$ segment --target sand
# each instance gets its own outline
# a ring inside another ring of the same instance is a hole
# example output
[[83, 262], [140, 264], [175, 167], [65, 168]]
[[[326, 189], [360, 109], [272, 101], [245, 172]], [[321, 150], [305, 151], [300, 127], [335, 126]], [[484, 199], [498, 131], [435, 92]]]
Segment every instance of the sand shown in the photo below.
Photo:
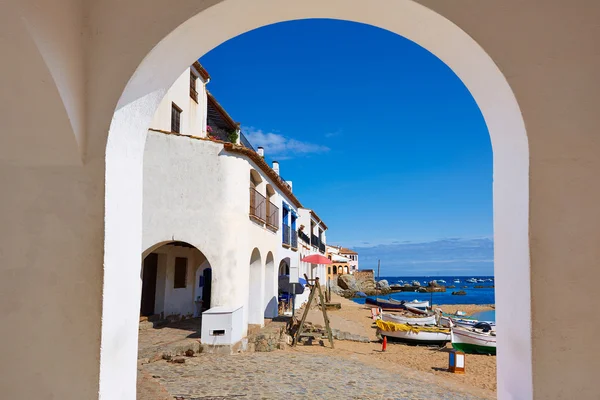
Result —
[[[386, 352], [381, 352], [381, 342], [376, 338], [375, 329], [371, 315], [370, 308], [332, 294], [332, 302], [338, 302], [342, 304], [342, 309], [328, 311], [331, 327], [369, 337], [372, 343], [363, 343], [347, 341], [334, 341], [335, 349], [330, 349], [328, 343], [323, 346], [316, 345], [308, 346], [301, 345], [294, 347], [292, 351], [306, 352], [324, 354], [356, 360], [387, 370], [397, 371], [401, 370], [405, 374], [417, 374], [421, 377], [425, 375], [437, 384], [441, 384], [456, 389], [457, 387], [478, 396], [488, 398], [496, 398], [496, 356], [467, 354], [465, 362], [466, 372], [463, 376], [447, 372], [448, 362], [448, 350], [452, 348], [450, 344], [441, 349], [418, 346], [410, 346], [398, 343], [388, 343]], [[469, 305], [439, 305], [446, 312], [463, 311], [470, 315], [475, 312], [493, 309], [493, 306]], [[316, 308], [310, 310], [307, 320], [316, 324], [323, 324], [322, 312]]]

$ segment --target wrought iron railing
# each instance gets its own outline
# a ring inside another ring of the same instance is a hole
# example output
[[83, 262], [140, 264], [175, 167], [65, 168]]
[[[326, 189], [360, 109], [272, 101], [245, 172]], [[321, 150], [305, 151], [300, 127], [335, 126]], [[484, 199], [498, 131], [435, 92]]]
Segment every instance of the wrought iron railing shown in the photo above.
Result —
[[269, 201], [266, 201], [266, 216], [267, 214], [266, 222], [267, 226], [276, 231], [279, 229], [279, 208]]
[[320, 242], [318, 237], [317, 236], [313, 234], [312, 236], [311, 234], [311, 245], [317, 248], [319, 247], [319, 242]]
[[303, 231], [299, 230], [298, 233], [298, 237], [307, 244], [310, 244], [310, 240], [309, 236], [304, 233]]
[[261, 221], [261, 222], [265, 222], [266, 218], [266, 198], [261, 194], [254, 188], [250, 188], [250, 208], [249, 212], [250, 216], [255, 218]]
[[298, 235], [296, 231], [292, 230], [291, 231], [291, 248], [293, 249], [297, 249], [298, 247]]
[[326, 251], [326, 247], [325, 243], [324, 243], [320, 241], [319, 244], [319, 251], [324, 254]]
[[288, 224], [283, 223], [282, 225], [283, 235], [283, 244], [289, 246], [291, 243], [291, 237], [290, 233], [291, 231], [290, 226], [286, 225]]

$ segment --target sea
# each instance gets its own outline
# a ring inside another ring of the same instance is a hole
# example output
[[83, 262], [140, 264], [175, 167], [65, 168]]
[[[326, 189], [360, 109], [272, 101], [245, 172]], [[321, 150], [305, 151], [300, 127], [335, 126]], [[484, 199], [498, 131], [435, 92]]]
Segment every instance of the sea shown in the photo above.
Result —
[[[390, 285], [397, 283], [402, 284], [416, 281], [420, 282], [421, 286], [427, 286], [428, 282], [435, 280], [441, 285], [447, 286], [446, 292], [436, 293], [398, 292], [378, 296], [381, 298], [389, 298], [408, 301], [417, 300], [428, 300], [433, 302], [433, 304], [476, 304], [480, 305], [495, 304], [495, 300], [494, 285], [494, 276], [462, 276], [458, 277], [448, 276], [442, 276], [430, 277], [426, 276], [414, 277], [386, 277], [382, 276], [378, 280], [387, 280]], [[356, 298], [352, 301], [362, 304], [365, 304], [365, 298]], [[470, 283], [465, 281], [472, 278], [480, 280], [484, 280], [484, 282]], [[467, 295], [452, 295], [452, 291], [465, 291]], [[484, 286], [484, 288], [475, 288], [475, 286]], [[452, 285], [456, 286], [456, 288], [447, 288]], [[458, 279], [458, 283], [453, 282]], [[377, 296], [370, 296], [369, 297], [374, 298]], [[447, 283], [440, 282], [442, 280]]]

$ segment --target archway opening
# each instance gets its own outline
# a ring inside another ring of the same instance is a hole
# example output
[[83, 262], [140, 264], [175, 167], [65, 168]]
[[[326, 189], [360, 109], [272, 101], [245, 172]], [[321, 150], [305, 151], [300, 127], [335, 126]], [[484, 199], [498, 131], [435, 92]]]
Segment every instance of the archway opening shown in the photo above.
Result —
[[209, 261], [199, 249], [186, 242], [175, 241], [157, 244], [144, 252], [141, 274], [142, 288], [140, 306], [140, 313], [139, 354], [147, 356], [154, 356], [157, 350], [156, 343], [171, 342], [188, 338], [200, 338], [202, 313], [210, 308], [210, 303], [212, 279], [212, 269]]
[[263, 305], [264, 293], [264, 280], [263, 276], [264, 270], [262, 263], [260, 251], [256, 248], [252, 252], [249, 264], [249, 280], [248, 315], [248, 324], [262, 326], [264, 325], [264, 310]]
[[[160, 94], [180, 71], [199, 55], [197, 50], [182, 51], [183, 45], [174, 46], [182, 37], [182, 33], [195, 32], [194, 37], [211, 38], [201, 45], [201, 52], [238, 34], [264, 24], [298, 18], [331, 17], [372, 24], [402, 35], [425, 47], [447, 64], [463, 81], [472, 93], [486, 120], [494, 147], [495, 188], [495, 235], [498, 296], [498, 322], [504, 319], [506, 324], [511, 320], [523, 327], [519, 332], [503, 331], [506, 354], [499, 357], [499, 393], [529, 393], [531, 389], [531, 348], [529, 283], [528, 210], [528, 150], [524, 126], [515, 98], [501, 73], [487, 54], [465, 33], [446, 19], [415, 3], [407, 2], [385, 3], [361, 6], [356, 3], [348, 7], [326, 5], [310, 1], [304, 2], [296, 8], [288, 9], [269, 1], [250, 7], [235, 1], [227, 1], [191, 18], [155, 47], [150, 56], [146, 57], [124, 91], [111, 128], [107, 160], [106, 253], [128, 252], [119, 240], [123, 236], [116, 233], [123, 221], [118, 217], [124, 213], [118, 204], [123, 192], [130, 188], [123, 184], [123, 176], [116, 178], [118, 169], [110, 166], [120, 164], [114, 150], [120, 148], [119, 140], [131, 140], [132, 135], [143, 137], [149, 117], [143, 113], [132, 127], [130, 116], [140, 114], [138, 100], [152, 108]], [[222, 29], [215, 29], [219, 22], [227, 21], [230, 15], [239, 13], [241, 8], [249, 16], [242, 25], [224, 24]], [[117, 375], [120, 368], [116, 366], [112, 356], [104, 356], [102, 374]], [[501, 295], [502, 287], [509, 288], [514, 281], [519, 282], [519, 290]], [[103, 327], [103, 340], [110, 340], [113, 336]], [[105, 306], [117, 303], [111, 297], [105, 297]], [[105, 292], [110, 296], [116, 295], [106, 289], [112, 282], [105, 280]], [[171, 60], [173, 64], [165, 69], [163, 60]], [[106, 317], [112, 313], [111, 307], [104, 307]], [[131, 201], [132, 216], [138, 201]], [[106, 269], [117, 269], [115, 264], [107, 263]], [[137, 178], [134, 167], [129, 178]], [[114, 379], [101, 379], [102, 382], [114, 382]], [[131, 220], [134, 229], [137, 221]], [[104, 386], [100, 392], [107, 393]], [[427, 32], [438, 32], [434, 36]]]

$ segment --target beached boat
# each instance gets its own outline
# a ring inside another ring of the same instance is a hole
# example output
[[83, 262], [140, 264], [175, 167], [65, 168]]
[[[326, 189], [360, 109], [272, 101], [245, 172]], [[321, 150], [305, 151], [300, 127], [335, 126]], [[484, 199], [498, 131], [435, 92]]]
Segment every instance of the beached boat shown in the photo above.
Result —
[[492, 327], [492, 329], [495, 329], [496, 323], [489, 321], [481, 321], [476, 319], [468, 318], [460, 318], [448, 316], [442, 316], [440, 319], [440, 325], [446, 327], [451, 327], [450, 320], [456, 327], [467, 328], [472, 328], [476, 325], [480, 323], [486, 323]]
[[450, 329], [431, 326], [421, 326], [405, 324], [400, 324], [392, 322], [384, 321], [380, 319], [376, 321], [378, 335], [387, 337], [390, 340], [394, 340], [415, 345], [427, 345], [442, 346], [451, 341], [451, 333]]
[[379, 307], [383, 310], [395, 310], [406, 309], [403, 302], [391, 299], [384, 299], [378, 298], [374, 299], [370, 298], [366, 298], [365, 301], [366, 304], [373, 305]]
[[436, 319], [435, 315], [431, 315], [425, 316], [419, 315], [411, 316], [396, 314], [386, 313], [382, 313], [382, 317], [383, 321], [393, 322], [398, 323], [404, 324], [425, 325], [436, 325]]
[[492, 330], [485, 332], [483, 330], [475, 328], [467, 329], [457, 327], [453, 327], [451, 330], [451, 335], [452, 345], [454, 349], [462, 351], [466, 353], [491, 354], [496, 355], [496, 333]]
[[410, 302], [405, 302], [404, 304], [407, 306], [409, 306], [420, 309], [424, 309], [428, 307], [429, 307], [429, 301], [419, 301], [415, 299], [416, 300], [414, 300]]

